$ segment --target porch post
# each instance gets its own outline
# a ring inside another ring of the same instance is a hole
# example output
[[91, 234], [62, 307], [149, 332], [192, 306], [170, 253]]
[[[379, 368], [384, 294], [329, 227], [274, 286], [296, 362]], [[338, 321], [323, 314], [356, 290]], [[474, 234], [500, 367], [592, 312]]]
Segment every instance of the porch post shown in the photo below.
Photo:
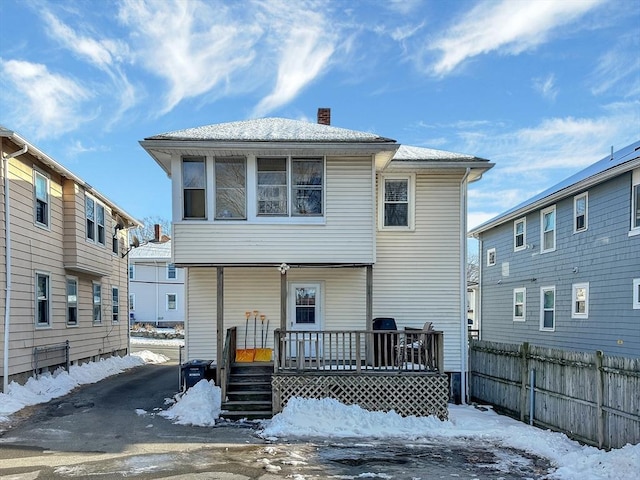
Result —
[[[366, 265], [366, 287], [365, 300], [366, 304], [365, 308], [366, 322], [366, 330], [372, 330], [372, 312], [373, 280], [372, 265]], [[365, 351], [367, 364], [373, 364], [373, 348], [371, 335], [367, 334], [365, 336]]]
[[280, 329], [286, 330], [287, 326], [286, 324], [287, 320], [287, 271], [285, 270], [281, 272], [280, 293]]
[[219, 266], [216, 268], [217, 272], [217, 313], [216, 346], [216, 360], [217, 364], [216, 373], [216, 385], [221, 385], [221, 368], [223, 364], [224, 342], [225, 337], [224, 332], [224, 267]]

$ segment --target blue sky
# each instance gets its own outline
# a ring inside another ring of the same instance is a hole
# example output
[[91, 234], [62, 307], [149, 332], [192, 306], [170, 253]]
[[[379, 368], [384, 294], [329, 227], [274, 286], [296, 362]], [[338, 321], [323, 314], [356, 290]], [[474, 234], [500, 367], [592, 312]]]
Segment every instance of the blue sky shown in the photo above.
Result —
[[402, 143], [476, 155], [497, 163], [481, 180], [470, 187], [469, 222], [471, 227], [538, 193], [585, 166], [640, 138], [640, 0], [487, 1], [347, 0], [182, 1], [0, 0], [0, 123], [30, 141], [136, 217], [170, 218], [170, 181], [137, 142], [148, 136], [189, 127], [260, 117], [279, 117], [315, 121], [317, 107], [331, 107], [333, 126], [376, 133]]

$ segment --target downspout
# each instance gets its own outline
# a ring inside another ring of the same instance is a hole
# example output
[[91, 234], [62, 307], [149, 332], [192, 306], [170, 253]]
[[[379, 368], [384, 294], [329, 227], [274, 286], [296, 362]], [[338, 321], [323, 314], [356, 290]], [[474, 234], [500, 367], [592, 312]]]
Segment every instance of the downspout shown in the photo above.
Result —
[[467, 285], [466, 273], [467, 261], [467, 180], [471, 171], [469, 167], [466, 171], [461, 181], [460, 196], [460, 221], [461, 225], [460, 232], [461, 251], [460, 274], [461, 315], [461, 320], [460, 324], [461, 332], [461, 376], [460, 380], [461, 396], [461, 404], [467, 404], [467, 372], [468, 338], [467, 313], [466, 305]]
[[28, 145], [25, 144], [21, 150], [8, 155], [3, 155], [4, 183], [5, 211], [5, 236], [6, 282], [6, 292], [4, 322], [4, 344], [3, 367], [3, 393], [8, 394], [9, 358], [10, 318], [11, 282], [11, 249], [10, 214], [9, 165], [9, 160], [15, 157], [25, 154], [28, 150]]

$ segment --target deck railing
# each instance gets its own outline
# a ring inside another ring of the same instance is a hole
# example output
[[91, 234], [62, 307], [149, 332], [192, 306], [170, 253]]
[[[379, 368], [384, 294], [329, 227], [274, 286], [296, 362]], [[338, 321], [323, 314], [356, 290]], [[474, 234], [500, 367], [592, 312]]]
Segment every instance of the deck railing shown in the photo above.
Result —
[[275, 333], [274, 368], [276, 373], [288, 371], [304, 371], [308, 372], [339, 371], [347, 373], [405, 371], [425, 373], [443, 371], [443, 333], [439, 331], [409, 330], [342, 330], [320, 331], [294, 331], [277, 329]]
[[220, 367], [219, 376], [220, 379], [221, 395], [223, 402], [226, 398], [230, 372], [231, 370], [231, 365], [235, 358], [237, 339], [237, 330], [236, 326], [231, 328], [227, 329], [222, 359], [223, 363]]

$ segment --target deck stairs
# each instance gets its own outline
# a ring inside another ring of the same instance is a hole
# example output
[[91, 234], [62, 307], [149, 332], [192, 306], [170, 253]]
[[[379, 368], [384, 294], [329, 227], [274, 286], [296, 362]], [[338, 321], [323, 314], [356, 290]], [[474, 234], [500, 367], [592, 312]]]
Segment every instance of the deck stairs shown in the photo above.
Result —
[[272, 362], [263, 362], [243, 363], [233, 362], [231, 367], [227, 392], [227, 400], [223, 399], [221, 417], [229, 420], [252, 419], [264, 419], [272, 417], [272, 395], [271, 380], [274, 366]]

